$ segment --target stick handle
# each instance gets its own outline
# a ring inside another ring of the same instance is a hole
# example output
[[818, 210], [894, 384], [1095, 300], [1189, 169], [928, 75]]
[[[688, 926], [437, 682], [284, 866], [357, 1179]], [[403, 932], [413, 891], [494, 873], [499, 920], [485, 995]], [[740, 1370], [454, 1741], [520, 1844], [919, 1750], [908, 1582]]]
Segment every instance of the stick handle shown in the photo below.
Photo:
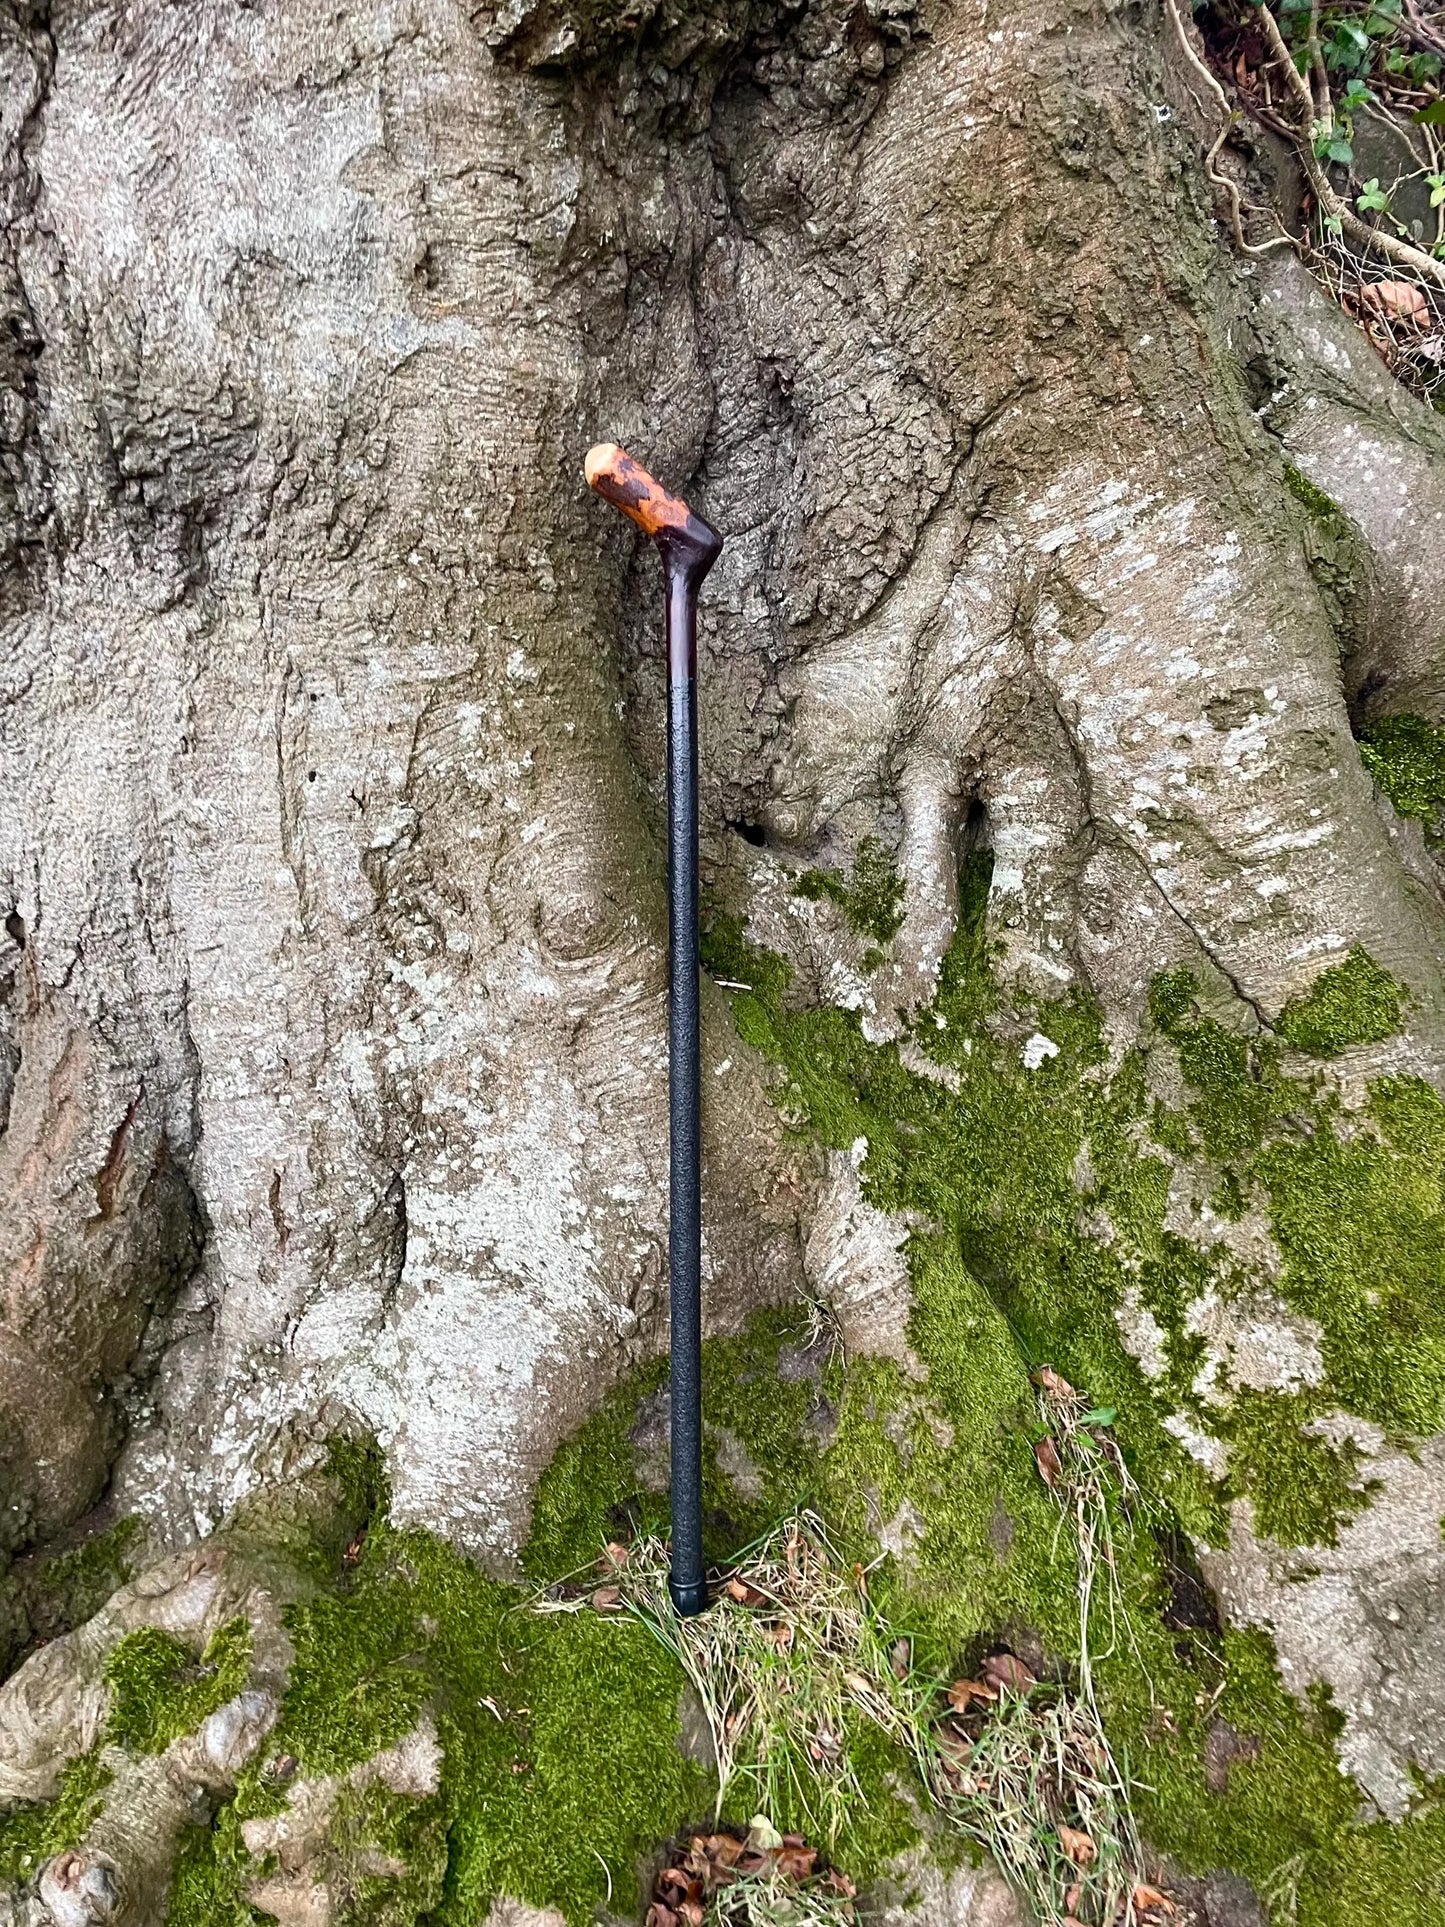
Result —
[[680, 498], [671, 494], [627, 451], [614, 443], [593, 445], [585, 457], [584, 472], [589, 486], [629, 517], [645, 533], [665, 547], [678, 547], [694, 566], [696, 583], [700, 583], [722, 548], [722, 536]]

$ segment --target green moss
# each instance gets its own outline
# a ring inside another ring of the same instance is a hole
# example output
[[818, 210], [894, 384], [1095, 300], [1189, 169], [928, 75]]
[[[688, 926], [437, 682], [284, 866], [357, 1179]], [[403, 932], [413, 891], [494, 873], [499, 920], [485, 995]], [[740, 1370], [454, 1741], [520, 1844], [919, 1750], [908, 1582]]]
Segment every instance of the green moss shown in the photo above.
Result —
[[19, 1882], [31, 1876], [46, 1859], [78, 1843], [99, 1811], [105, 1790], [114, 1775], [101, 1762], [99, 1746], [66, 1765], [58, 1797], [50, 1803], [23, 1805], [0, 1817], [0, 1881]]
[[1192, 1092], [1187, 1111], [1207, 1155], [1219, 1159], [1239, 1158], [1257, 1149], [1271, 1126], [1308, 1098], [1303, 1086], [1280, 1075], [1277, 1050], [1271, 1042], [1226, 1029], [1219, 1019], [1201, 1009], [1199, 980], [1187, 968], [1161, 973], [1150, 986], [1149, 1009], [1153, 1022], [1178, 1052], [1180, 1067]]
[[1368, 1502], [1379, 1483], [1358, 1478], [1363, 1455], [1350, 1441], [1338, 1445], [1305, 1429], [1321, 1415], [1318, 1398], [1305, 1394], [1290, 1395], [1239, 1388], [1233, 1395], [1225, 1429], [1231, 1448], [1231, 1486], [1253, 1498], [1256, 1530], [1284, 1545], [1335, 1545], [1339, 1527]]
[[[424, 1798], [402, 1796], [375, 1780], [362, 1788], [347, 1788], [338, 1796], [328, 1833], [327, 1860], [335, 1870], [335, 1884], [349, 1897], [339, 1914], [339, 1927], [406, 1927], [430, 1915], [442, 1898], [448, 1858], [444, 1803], [439, 1796]], [[405, 1871], [371, 1871], [379, 1864]]]
[[1348, 527], [1342, 514], [1330, 496], [1314, 484], [1299, 470], [1286, 462], [1284, 469], [1286, 484], [1294, 498], [1300, 502], [1314, 520], [1337, 536], [1344, 536]]
[[69, 1550], [51, 1555], [33, 1554], [0, 1577], [0, 1678], [6, 1678], [28, 1646], [52, 1641], [90, 1618], [110, 1596], [132, 1576], [132, 1562], [141, 1530], [139, 1521], [127, 1517]]
[[872, 938], [878, 945], [889, 943], [903, 922], [904, 883], [893, 861], [875, 838], [864, 838], [858, 846], [851, 878], [845, 879], [838, 873], [815, 868], [805, 870], [792, 886], [796, 895], [816, 901], [825, 898], [836, 904], [855, 933]]
[[1427, 840], [1436, 844], [1445, 832], [1445, 730], [1417, 715], [1405, 714], [1374, 719], [1360, 734], [1360, 759], [1400, 816], [1420, 820], [1426, 827]]
[[242, 1691], [250, 1674], [251, 1636], [249, 1621], [239, 1616], [216, 1630], [199, 1659], [186, 1643], [155, 1627], [142, 1627], [120, 1639], [107, 1658], [103, 1677], [111, 1695], [106, 1730], [106, 1740], [147, 1753], [160, 1753], [174, 1740], [197, 1729], [208, 1715]]
[[239, 1802], [227, 1802], [209, 1825], [191, 1825], [182, 1834], [173, 1870], [166, 1916], [166, 1927], [252, 1927], [270, 1917], [259, 1914], [244, 1898], [244, 1888], [257, 1871], [241, 1839]]
[[539, 1586], [591, 1566], [605, 1542], [633, 1532], [665, 1531], [667, 1515], [666, 1497], [641, 1485], [637, 1460], [629, 1434], [643, 1398], [655, 1398], [665, 1383], [667, 1363], [661, 1359], [609, 1396], [573, 1439], [561, 1446], [538, 1484], [533, 1503], [532, 1530], [522, 1558], [527, 1577]]
[[406, 1736], [432, 1695], [433, 1685], [412, 1587], [372, 1581], [373, 1566], [365, 1564], [359, 1580], [292, 1609], [287, 1626], [296, 1651], [275, 1746], [296, 1759], [305, 1773], [337, 1774]]
[[[402, 1871], [341, 1880], [355, 1901], [348, 1919], [380, 1926], [425, 1918], [432, 1927], [471, 1927], [499, 1891], [564, 1910], [572, 1921], [587, 1921], [613, 1890], [619, 1908], [635, 1903], [638, 1858], [708, 1806], [708, 1777], [678, 1749], [678, 1708], [683, 1679], [674, 1662], [635, 1622], [583, 1613], [540, 1618], [528, 1609], [529, 1595], [490, 1578], [445, 1544], [422, 1532], [397, 1530], [386, 1518], [384, 1483], [371, 1487], [379, 1506], [326, 1589], [287, 1615], [295, 1653], [280, 1722], [267, 1746], [267, 1761], [289, 1756], [303, 1775], [340, 1775], [406, 1734], [429, 1708], [445, 1750], [440, 1790], [430, 1801], [401, 1801], [379, 1789], [347, 1792], [329, 1845], [343, 1874], [379, 1850]], [[171, 1927], [248, 1919], [240, 1894], [255, 1868], [237, 1847], [239, 1819], [278, 1807], [281, 1795], [263, 1762], [205, 1832], [189, 1836], [170, 1911]], [[574, 1539], [606, 1514], [618, 1469], [602, 1467], [598, 1493], [584, 1493], [583, 1466], [552, 1481], [551, 1550], [570, 1564]], [[634, 1406], [653, 1373], [629, 1388]]]
[[93, 1535], [78, 1546], [48, 1561], [39, 1580], [48, 1602], [47, 1638], [85, 1622], [133, 1575], [133, 1557], [141, 1532], [140, 1522], [134, 1518], [124, 1518], [105, 1531]]
[[[730, 983], [747, 985], [768, 1005], [780, 998], [789, 984], [791, 973], [785, 961], [774, 953], [754, 947], [746, 939], [744, 920], [730, 913], [714, 912], [709, 915], [701, 933], [700, 951], [703, 967], [714, 977]], [[746, 1017], [748, 1008], [744, 1006], [741, 1014]]]
[[1363, 568], [1360, 544], [1348, 521], [1333, 500], [1292, 465], [1285, 463], [1284, 478], [1289, 491], [1305, 512], [1302, 527], [1306, 560], [1335, 627], [1344, 627], [1347, 610], [1359, 587]]
[[1287, 1042], [1318, 1057], [1330, 1058], [1349, 1046], [1378, 1042], [1398, 1032], [1401, 1025], [1401, 989], [1394, 979], [1363, 948], [1352, 948], [1346, 960], [1321, 972], [1306, 995], [1290, 1000], [1281, 1013], [1276, 1028]]
[[[438, 1918], [461, 1925], [479, 1917], [483, 1901], [500, 1890], [565, 1909], [574, 1920], [584, 1918], [608, 1899], [609, 1883], [618, 1911], [638, 1905], [636, 1863], [650, 1848], [707, 1807], [707, 1777], [680, 1753], [677, 1741], [681, 1675], [672, 1658], [637, 1624], [585, 1614], [512, 1625], [512, 1678], [506, 1682], [508, 1711], [500, 1723], [484, 1708], [462, 1710], [458, 1696], [449, 1740], [449, 1777], [458, 1750], [467, 1763], [451, 1821], [446, 1905]], [[499, 1684], [494, 1663], [481, 1674], [494, 1688]]]
[[1269, 1145], [1256, 1164], [1268, 1192], [1272, 1227], [1286, 1261], [1279, 1285], [1289, 1303], [1321, 1323], [1328, 1388], [1340, 1404], [1398, 1437], [1430, 1434], [1445, 1420], [1445, 1229], [1441, 1187], [1445, 1172], [1445, 1107], [1433, 1089], [1418, 1079], [1392, 1078], [1375, 1083], [1366, 1115], [1379, 1132], [1342, 1140], [1327, 1106], [1309, 1131]]

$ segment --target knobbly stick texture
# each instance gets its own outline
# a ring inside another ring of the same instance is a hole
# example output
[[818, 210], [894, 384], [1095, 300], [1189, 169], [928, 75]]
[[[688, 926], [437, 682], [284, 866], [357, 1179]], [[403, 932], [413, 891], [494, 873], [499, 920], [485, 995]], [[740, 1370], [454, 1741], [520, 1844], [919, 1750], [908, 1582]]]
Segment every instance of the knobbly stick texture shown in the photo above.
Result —
[[684, 529], [691, 518], [691, 512], [683, 501], [671, 495], [628, 453], [614, 444], [597, 444], [589, 450], [584, 464], [587, 484], [625, 513], [649, 536], [656, 536], [665, 528]]

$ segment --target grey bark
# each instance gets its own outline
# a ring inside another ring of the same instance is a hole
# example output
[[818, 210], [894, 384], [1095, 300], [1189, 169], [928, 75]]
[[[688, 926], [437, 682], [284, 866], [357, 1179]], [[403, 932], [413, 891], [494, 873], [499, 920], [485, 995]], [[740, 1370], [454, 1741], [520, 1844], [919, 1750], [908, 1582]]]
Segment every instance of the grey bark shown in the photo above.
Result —
[[[572, 9], [560, 1], [352, 0], [322, 11], [300, 0], [9, 0], [0, 23], [3, 355], [0, 1072], [0, 1439], [10, 1548], [52, 1536], [110, 1491], [178, 1551], [250, 1489], [278, 1424], [332, 1396], [381, 1436], [401, 1515], [504, 1567], [525, 1535], [531, 1487], [557, 1441], [661, 1335], [664, 1162], [661, 694], [654, 558], [580, 486], [586, 444], [622, 440], [728, 533], [703, 619], [704, 852], [712, 885], [880, 1036], [929, 991], [953, 921], [961, 849], [987, 835], [1005, 971], [1033, 990], [1088, 984], [1119, 1039], [1134, 1034], [1151, 974], [1180, 958], [1212, 970], [1264, 1022], [1328, 960], [1360, 942], [1411, 987], [1410, 1030], [1390, 1060], [1441, 1075], [1441, 890], [1431, 864], [1379, 807], [1353, 748], [1348, 707], [1415, 707], [1445, 722], [1438, 564], [1445, 439], [1296, 265], [1237, 266], [1205, 201], [1193, 104], [1162, 24], [1138, 8], [1045, 0]], [[706, 1007], [708, 1319], [726, 1327], [876, 1230], [843, 1173], [788, 1140], [717, 996]], [[907, 920], [883, 971], [797, 931], [786, 886], [802, 864], [842, 865], [870, 834], [900, 858]], [[1285, 456], [1337, 501], [1358, 539], [1362, 574], [1349, 610], [1330, 609], [1309, 572]]]

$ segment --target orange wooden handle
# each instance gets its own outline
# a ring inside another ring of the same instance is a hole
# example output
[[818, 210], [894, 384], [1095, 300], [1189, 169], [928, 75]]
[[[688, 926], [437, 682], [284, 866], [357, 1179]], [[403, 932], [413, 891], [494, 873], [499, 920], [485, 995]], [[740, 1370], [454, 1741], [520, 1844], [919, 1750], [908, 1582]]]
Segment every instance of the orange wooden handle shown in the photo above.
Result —
[[633, 457], [616, 444], [597, 444], [586, 455], [584, 469], [587, 484], [630, 517], [648, 536], [655, 536], [665, 529], [685, 530], [694, 517], [685, 502], [667, 492]]

